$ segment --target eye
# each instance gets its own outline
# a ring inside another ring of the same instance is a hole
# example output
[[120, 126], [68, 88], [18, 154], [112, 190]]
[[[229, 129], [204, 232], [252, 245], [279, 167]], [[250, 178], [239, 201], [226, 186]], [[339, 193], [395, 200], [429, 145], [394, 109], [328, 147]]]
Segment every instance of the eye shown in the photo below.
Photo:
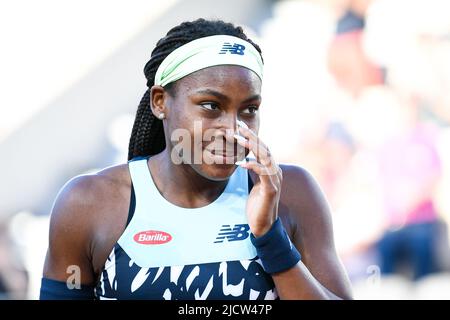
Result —
[[219, 107], [217, 103], [211, 102], [204, 102], [206, 103], [201, 103], [201, 106], [206, 109], [209, 110], [214, 111], [219, 110]]
[[256, 106], [251, 106], [247, 107], [246, 109], [244, 109], [242, 113], [247, 114], [256, 114], [257, 110], [258, 112], [258, 107]]

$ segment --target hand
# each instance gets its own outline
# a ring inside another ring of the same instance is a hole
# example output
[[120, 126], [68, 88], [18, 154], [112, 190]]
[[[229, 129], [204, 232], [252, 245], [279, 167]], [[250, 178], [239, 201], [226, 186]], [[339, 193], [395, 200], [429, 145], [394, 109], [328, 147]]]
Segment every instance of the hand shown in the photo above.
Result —
[[248, 220], [250, 228], [254, 236], [257, 237], [264, 235], [270, 228], [278, 215], [278, 204], [280, 197], [282, 178], [282, 170], [276, 163], [269, 151], [267, 147], [255, 133], [245, 126], [241, 125], [239, 120], [238, 125], [240, 135], [246, 139], [234, 136], [238, 143], [242, 146], [252, 151], [256, 158], [256, 161], [250, 161], [239, 164], [242, 167], [251, 170], [259, 176], [259, 180], [254, 185], [250, 193], [247, 201], [246, 210]]

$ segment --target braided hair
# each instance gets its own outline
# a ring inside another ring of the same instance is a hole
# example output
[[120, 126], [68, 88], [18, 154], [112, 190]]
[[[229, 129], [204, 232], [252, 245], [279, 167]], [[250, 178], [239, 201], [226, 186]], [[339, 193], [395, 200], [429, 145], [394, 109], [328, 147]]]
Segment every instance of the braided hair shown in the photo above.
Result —
[[[163, 126], [162, 121], [153, 115], [150, 105], [150, 89], [154, 84], [154, 80], [157, 69], [162, 62], [172, 51], [185, 44], [196, 39], [214, 35], [229, 35], [238, 37], [251, 43], [261, 55], [261, 50], [258, 45], [248, 39], [241, 27], [237, 27], [230, 23], [227, 23], [221, 20], [213, 20], [198, 19], [191, 22], [184, 22], [170, 30], [167, 35], [158, 41], [155, 48], [152, 52], [150, 60], [145, 64], [144, 71], [148, 88], [142, 98], [138, 107], [130, 138], [128, 156], [128, 161], [138, 156], [149, 156], [157, 154], [164, 150], [166, 146]], [[165, 90], [173, 95], [173, 83], [165, 85]]]

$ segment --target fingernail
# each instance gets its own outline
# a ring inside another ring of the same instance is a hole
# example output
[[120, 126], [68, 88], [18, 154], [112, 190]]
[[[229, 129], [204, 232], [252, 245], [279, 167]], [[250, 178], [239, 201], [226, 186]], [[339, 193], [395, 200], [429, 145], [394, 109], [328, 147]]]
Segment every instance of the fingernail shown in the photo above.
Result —
[[235, 134], [232, 136], [238, 140], [243, 141], [241, 142], [246, 142], [247, 140], [246, 138], [237, 134]]
[[248, 129], [249, 129], [245, 122], [238, 120], [237, 119], [237, 124], [241, 127]]
[[233, 130], [229, 130], [227, 129], [225, 133], [225, 137], [229, 139], [231, 139], [235, 133], [235, 131]]

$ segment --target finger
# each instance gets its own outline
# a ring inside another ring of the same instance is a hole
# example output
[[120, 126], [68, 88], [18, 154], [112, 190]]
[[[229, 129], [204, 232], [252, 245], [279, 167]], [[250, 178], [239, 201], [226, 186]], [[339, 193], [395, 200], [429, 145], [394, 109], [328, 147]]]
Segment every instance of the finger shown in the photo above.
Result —
[[277, 175], [271, 175], [267, 172], [267, 168], [263, 166], [255, 161], [247, 162], [247, 164], [242, 166], [258, 174], [259, 180], [258, 184], [260, 184], [262, 189], [266, 192], [273, 195], [277, 194], [281, 188], [281, 181], [279, 180]]
[[250, 141], [244, 137], [240, 135], [236, 134], [233, 135], [234, 138], [238, 143], [240, 145], [247, 149], [250, 149]]
[[254, 171], [259, 177], [262, 183], [267, 184], [267, 183], [277, 185], [281, 185], [281, 181], [277, 172], [273, 173], [271, 169], [253, 160], [249, 160], [251, 161], [241, 161], [239, 164], [241, 167]]
[[240, 145], [252, 151], [255, 156], [257, 161], [266, 166], [270, 166], [273, 160], [270, 156], [268, 149], [264, 143], [260, 140], [258, 136], [251, 131], [251, 130], [240, 126], [239, 131], [242, 135], [235, 134], [234, 136]]
[[[265, 154], [264, 152], [258, 152], [258, 146], [256, 146], [254, 141], [250, 141], [243, 137], [239, 135], [235, 135], [235, 138], [240, 146], [249, 150], [251, 150], [256, 156], [260, 155], [256, 159], [256, 161], [265, 166], [273, 169], [275, 163], [273, 159], [271, 157], [267, 157], [261, 156]], [[270, 174], [275, 174], [277, 170], [272, 170], [274, 171]]]
[[[265, 158], [261, 156], [261, 152], [260, 154], [260, 158], [255, 160], [258, 162], [262, 165], [265, 166], [268, 171], [267, 175], [272, 175], [277, 174], [281, 180], [280, 172], [281, 170], [276, 164], [274, 159], [270, 156]], [[239, 145], [243, 146], [244, 148], [248, 148], [254, 152], [255, 154], [256, 152], [253, 142], [248, 140], [241, 136], [237, 136], [235, 137]], [[237, 163], [235, 164], [239, 164], [241, 163]]]
[[[271, 169], [270, 170], [270, 174], [275, 174], [278, 170], [281, 174], [281, 169], [277, 165], [268, 148], [263, 142], [257, 135], [256, 133], [249, 129], [247, 125], [243, 121], [237, 120], [238, 130], [242, 135], [235, 135], [236, 139], [242, 142], [241, 145], [249, 148], [255, 155], [257, 161]], [[244, 139], [242, 137], [246, 138], [248, 142]]]

